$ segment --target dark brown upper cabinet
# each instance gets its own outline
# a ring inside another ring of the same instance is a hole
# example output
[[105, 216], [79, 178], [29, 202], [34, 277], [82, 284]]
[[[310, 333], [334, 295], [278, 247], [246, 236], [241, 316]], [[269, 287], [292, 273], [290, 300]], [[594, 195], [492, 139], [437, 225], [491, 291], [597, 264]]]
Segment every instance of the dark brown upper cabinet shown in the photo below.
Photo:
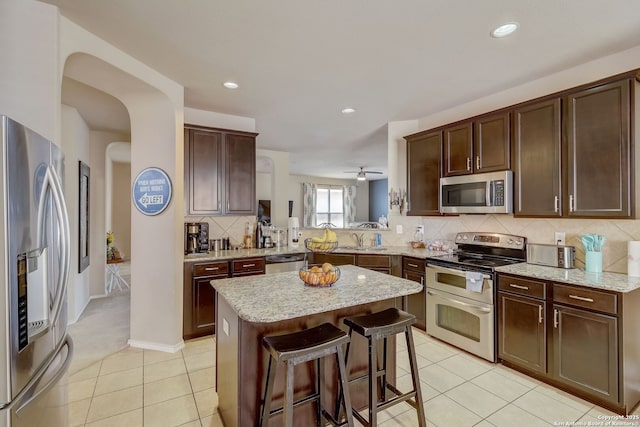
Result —
[[440, 215], [439, 208], [439, 180], [442, 175], [442, 131], [419, 133], [405, 137], [407, 144], [407, 216], [419, 216]]
[[185, 204], [188, 215], [256, 215], [255, 187], [256, 163], [255, 133], [209, 128], [186, 126], [185, 131]]
[[444, 148], [444, 176], [452, 176], [469, 174], [473, 174], [473, 126], [471, 122], [455, 125], [457, 126], [448, 127], [443, 130]]
[[484, 172], [490, 172], [510, 169], [511, 149], [510, 133], [509, 112], [482, 117], [474, 121], [474, 151], [475, 159], [473, 167], [475, 173]]
[[631, 122], [631, 91], [632, 79], [625, 80], [604, 84], [569, 94], [566, 98], [564, 113], [567, 148], [566, 176], [568, 200], [565, 200], [569, 217], [615, 217], [628, 218], [633, 216], [631, 176], [632, 177], [630, 130]]
[[514, 110], [513, 142], [514, 148], [514, 216], [543, 217], [562, 216], [561, 157], [561, 108], [560, 99], [553, 99], [524, 106]]
[[443, 132], [444, 136], [444, 176], [452, 176], [496, 171], [509, 169], [511, 160], [510, 139], [509, 112], [487, 115], [468, 122], [445, 128]]
[[632, 79], [609, 82], [568, 93], [564, 96], [522, 106], [514, 109], [514, 215], [526, 217], [580, 217], [603, 218], [633, 218], [633, 194], [631, 148], [631, 103]]

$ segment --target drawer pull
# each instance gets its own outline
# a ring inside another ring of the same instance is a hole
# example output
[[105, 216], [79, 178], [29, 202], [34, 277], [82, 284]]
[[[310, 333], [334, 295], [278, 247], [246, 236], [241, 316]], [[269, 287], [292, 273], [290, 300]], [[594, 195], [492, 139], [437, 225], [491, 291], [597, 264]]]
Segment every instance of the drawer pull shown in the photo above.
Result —
[[257, 265], [254, 263], [250, 263], [252, 264], [243, 264], [242, 267], [245, 268], [251, 267], [255, 267]]
[[524, 290], [529, 290], [529, 287], [527, 286], [514, 284], [510, 284], [510, 288], [511, 287]]
[[541, 304], [539, 307], [539, 322], [540, 324], [543, 323], [543, 307]]
[[419, 266], [416, 264], [408, 263], [409, 268], [410, 267], [416, 268]]
[[569, 299], [570, 298], [582, 301], [593, 303], [595, 301], [591, 298], [584, 297], [573, 295], [569, 295]]
[[209, 267], [205, 268], [205, 271], [212, 271], [219, 270], [220, 267]]

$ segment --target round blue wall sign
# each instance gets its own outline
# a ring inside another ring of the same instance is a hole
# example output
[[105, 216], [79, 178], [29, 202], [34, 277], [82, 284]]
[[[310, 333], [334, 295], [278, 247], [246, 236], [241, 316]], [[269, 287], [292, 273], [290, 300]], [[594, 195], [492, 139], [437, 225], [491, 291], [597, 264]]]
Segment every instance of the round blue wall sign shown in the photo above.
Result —
[[151, 167], [145, 169], [138, 174], [134, 181], [132, 191], [132, 199], [137, 209], [142, 213], [149, 216], [158, 215], [166, 209], [171, 199], [172, 193], [172, 186], [171, 181], [166, 173], [161, 169], [155, 167]]

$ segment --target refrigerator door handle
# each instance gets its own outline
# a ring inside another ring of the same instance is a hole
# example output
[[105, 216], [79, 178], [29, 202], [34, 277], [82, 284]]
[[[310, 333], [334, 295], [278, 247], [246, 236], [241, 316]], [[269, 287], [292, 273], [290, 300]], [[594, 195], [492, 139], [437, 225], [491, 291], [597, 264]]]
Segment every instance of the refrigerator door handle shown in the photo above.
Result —
[[50, 182], [52, 183], [54, 206], [60, 220], [62, 229], [61, 250], [60, 269], [61, 273], [59, 277], [59, 281], [56, 288], [56, 296], [53, 308], [53, 315], [51, 323], [52, 326], [56, 324], [58, 320], [66, 293], [66, 287], [69, 274], [70, 256], [70, 233], [68, 213], [66, 207], [62, 186], [58, 177], [53, 169], [49, 167]]
[[[66, 294], [66, 285], [69, 273], [70, 253], [69, 241], [70, 237], [69, 220], [61, 184], [57, 175], [53, 169], [49, 166], [46, 171], [40, 197], [38, 212], [38, 227], [43, 225], [45, 210], [44, 208], [46, 199], [47, 189], [51, 188], [51, 192], [55, 211], [58, 217], [61, 228], [60, 251], [60, 274], [55, 289], [54, 301], [51, 307], [52, 315], [49, 325], [53, 326], [58, 320], [63, 303], [63, 299]], [[44, 231], [39, 229], [38, 232], [38, 246], [42, 248], [45, 244], [43, 240]]]
[[[65, 361], [63, 363], [57, 370], [53, 376], [46, 384], [35, 391], [39, 385], [39, 381], [37, 381], [32, 385], [25, 388], [25, 395], [19, 396], [17, 400], [19, 401], [21, 397], [26, 400], [21, 402], [16, 410], [16, 415], [19, 415], [21, 411], [34, 402], [42, 395], [49, 391], [62, 377], [68, 370], [69, 367], [72, 360], [74, 351], [73, 342], [69, 335], [66, 335], [65, 339], [57, 354], [66, 346], [68, 349]], [[34, 393], [27, 397], [26, 394], [30, 392]]]

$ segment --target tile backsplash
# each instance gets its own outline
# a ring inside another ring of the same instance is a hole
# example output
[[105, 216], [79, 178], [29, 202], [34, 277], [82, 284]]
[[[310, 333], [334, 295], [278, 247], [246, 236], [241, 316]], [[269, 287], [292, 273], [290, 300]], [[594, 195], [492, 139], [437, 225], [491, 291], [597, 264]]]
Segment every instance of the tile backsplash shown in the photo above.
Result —
[[[525, 236], [531, 243], [554, 244], [554, 231], [566, 232], [566, 245], [576, 246], [576, 266], [584, 269], [584, 260], [585, 254], [581, 239], [582, 234], [589, 233], [605, 235], [606, 239], [603, 249], [603, 271], [627, 274], [627, 242], [631, 240], [640, 240], [640, 220], [577, 219], [559, 219], [515, 218], [511, 215], [462, 215], [455, 217], [407, 217], [391, 213], [390, 218], [391, 230], [383, 234], [383, 238], [391, 245], [400, 245], [405, 244], [412, 239], [417, 225], [425, 225], [425, 239], [440, 239], [453, 240], [457, 232], [472, 231], [497, 232]], [[402, 235], [395, 233], [395, 224], [402, 224], [404, 231]]]
[[[382, 232], [382, 244], [388, 246], [408, 246], [414, 235], [417, 225], [424, 225], [424, 239], [454, 240], [456, 233], [464, 231], [473, 231], [496, 232], [525, 236], [531, 243], [553, 244], [554, 232], [559, 231], [566, 233], [566, 245], [576, 246], [576, 267], [584, 268], [584, 251], [581, 241], [581, 235], [587, 233], [606, 235], [606, 242], [603, 248], [603, 271], [627, 274], [627, 242], [631, 240], [640, 240], [640, 220], [572, 219], [515, 218], [511, 215], [465, 215], [446, 217], [408, 217], [390, 211], [389, 218], [390, 229]], [[252, 216], [191, 217], [185, 217], [185, 222], [208, 222], [210, 227], [210, 238], [230, 237], [232, 245], [241, 244], [247, 221], [254, 227], [256, 218]], [[342, 245], [352, 245], [357, 244], [352, 235], [354, 230], [338, 231], [338, 238]], [[302, 230], [303, 238], [322, 235], [322, 230]], [[365, 230], [365, 245], [374, 237], [376, 230]], [[396, 232], [396, 225], [401, 225], [404, 230], [400, 235]]]

